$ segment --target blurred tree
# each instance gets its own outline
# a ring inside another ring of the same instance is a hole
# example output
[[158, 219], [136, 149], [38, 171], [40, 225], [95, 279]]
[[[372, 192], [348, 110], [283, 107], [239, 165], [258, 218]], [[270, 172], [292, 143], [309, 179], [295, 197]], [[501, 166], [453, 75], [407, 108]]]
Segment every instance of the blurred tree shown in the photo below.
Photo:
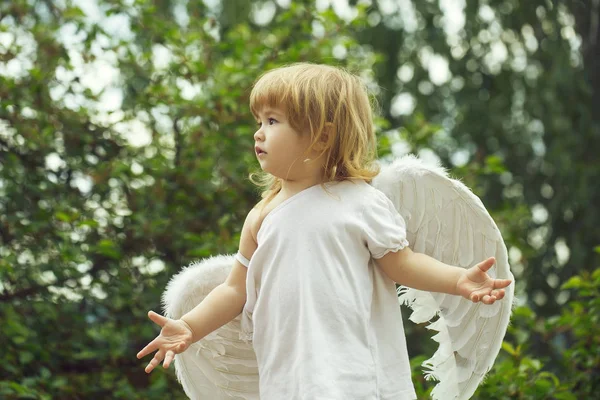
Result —
[[[599, 187], [594, 180], [599, 174], [599, 0], [527, 3], [499, 0], [473, 2], [351, 1], [351, 8], [308, 0], [295, 2], [273, 1], [98, 0], [93, 2], [17, 0], [0, 3], [0, 321], [0, 361], [0, 398], [183, 398], [172, 375], [158, 371], [147, 377], [134, 355], [157, 332], [145, 316], [148, 307], [159, 308], [160, 295], [171, 275], [193, 259], [235, 250], [243, 217], [258, 195], [246, 178], [249, 167], [256, 167], [252, 150], [254, 123], [246, 105], [249, 89], [257, 74], [284, 62], [309, 61], [343, 65], [361, 73], [379, 93], [384, 119], [379, 119], [381, 156], [398, 152], [401, 137], [413, 152], [431, 148], [482, 197], [503, 230], [523, 293], [531, 294], [540, 316], [554, 315], [570, 294], [559, 285], [577, 271], [596, 265], [589, 249], [599, 242]], [[518, 371], [540, 372], [540, 365], [524, 356], [522, 364], [499, 363], [498, 377], [512, 366], [519, 382], [531, 382]], [[541, 382], [542, 390], [561, 392], [570, 385], [542, 374], [551, 387]], [[578, 369], [597, 359], [574, 352]], [[541, 335], [535, 335], [528, 350], [540, 352]], [[498, 379], [490, 378], [489, 390], [505, 391]], [[421, 340], [414, 334], [409, 342], [420, 351]], [[583, 349], [586, 341], [575, 341], [574, 349]], [[562, 329], [557, 338], [572, 340]], [[373, 50], [386, 56], [382, 63]]]
[[[399, 2], [373, 1], [368, 11], [369, 27], [357, 33], [358, 41], [370, 45], [385, 56], [385, 61], [377, 66], [377, 79], [382, 87], [382, 104], [385, 115], [413, 151], [429, 148], [473, 186], [489, 208], [494, 210], [511, 250], [511, 260], [523, 294], [542, 315], [552, 315], [568, 298], [568, 292], [559, 290], [560, 284], [579, 271], [590, 269], [598, 257], [589, 251], [600, 239], [600, 211], [591, 204], [600, 204], [600, 186], [596, 183], [600, 172], [600, 27], [600, 1], [518, 2], [510, 0], [461, 2], [405, 1]], [[424, 129], [418, 118], [433, 124], [434, 129]]]
[[[348, 37], [349, 25], [329, 11], [321, 14], [301, 5], [291, 5], [266, 27], [246, 19], [237, 20], [199, 2], [99, 0], [95, 2], [18, 0], [0, 3], [0, 321], [0, 361], [0, 398], [168, 398], [182, 397], [182, 390], [171, 375], [158, 371], [147, 377], [142, 368], [148, 362], [135, 360], [135, 355], [158, 331], [146, 317], [147, 308], [160, 309], [160, 296], [169, 278], [183, 265], [200, 257], [235, 251], [244, 216], [259, 197], [247, 178], [249, 167], [257, 168], [253, 147], [254, 121], [247, 108], [250, 85], [260, 73], [282, 63], [303, 60], [341, 63], [368, 76], [376, 57]], [[332, 60], [332, 48], [341, 42], [350, 48], [346, 60]]]

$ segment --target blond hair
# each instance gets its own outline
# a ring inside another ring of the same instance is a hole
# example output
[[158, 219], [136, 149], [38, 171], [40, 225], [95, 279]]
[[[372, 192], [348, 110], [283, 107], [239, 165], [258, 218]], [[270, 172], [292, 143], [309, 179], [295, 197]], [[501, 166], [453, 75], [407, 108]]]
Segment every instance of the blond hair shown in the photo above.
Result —
[[[255, 83], [250, 95], [250, 108], [255, 117], [265, 107], [281, 108], [286, 114], [292, 128], [300, 134], [310, 134], [311, 143], [307, 152], [308, 155], [318, 142], [326, 143], [319, 156], [325, 154], [326, 158], [322, 182], [362, 179], [369, 182], [379, 173], [379, 166], [374, 162], [377, 156], [377, 146], [373, 120], [373, 112], [365, 84], [356, 76], [339, 67], [306, 63], [297, 63], [271, 70], [263, 74]], [[263, 205], [267, 203], [281, 190], [282, 184], [281, 179], [263, 171], [250, 174], [250, 180], [260, 187], [266, 188], [262, 191]]]

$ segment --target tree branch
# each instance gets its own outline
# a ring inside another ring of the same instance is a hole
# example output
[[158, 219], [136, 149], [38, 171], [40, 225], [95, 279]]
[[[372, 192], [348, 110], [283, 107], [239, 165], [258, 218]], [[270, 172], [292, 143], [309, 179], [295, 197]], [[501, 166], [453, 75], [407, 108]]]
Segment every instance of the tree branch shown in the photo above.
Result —
[[2, 240], [2, 244], [6, 245], [8, 244], [14, 240], [14, 236], [9, 233], [8, 228], [4, 229], [6, 228], [2, 225], [0, 225], [0, 237]]
[[179, 122], [181, 118], [180, 117], [176, 117], [173, 121], [174, 136], [175, 144], [175, 158], [174, 163], [175, 168], [179, 168], [181, 160], [182, 140], [182, 136], [181, 131], [178, 125], [178, 121]]

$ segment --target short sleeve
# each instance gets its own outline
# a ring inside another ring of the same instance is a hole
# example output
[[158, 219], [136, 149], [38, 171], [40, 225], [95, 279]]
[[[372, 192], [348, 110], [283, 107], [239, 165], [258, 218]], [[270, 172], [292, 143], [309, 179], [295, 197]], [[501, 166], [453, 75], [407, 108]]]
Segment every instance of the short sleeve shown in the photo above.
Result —
[[363, 239], [373, 258], [378, 259], [382, 257], [391, 251], [395, 252], [408, 246], [409, 244], [406, 238], [406, 224], [403, 218], [398, 212], [389, 198], [379, 190], [375, 190], [374, 195], [370, 197], [370, 203], [365, 204], [362, 211]]

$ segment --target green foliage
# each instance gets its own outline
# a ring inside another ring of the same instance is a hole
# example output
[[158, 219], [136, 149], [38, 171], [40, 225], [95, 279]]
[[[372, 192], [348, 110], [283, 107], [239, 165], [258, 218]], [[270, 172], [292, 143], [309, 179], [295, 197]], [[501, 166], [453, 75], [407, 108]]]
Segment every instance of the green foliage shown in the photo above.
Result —
[[[518, 291], [536, 311], [518, 307], [501, 355], [478, 398], [591, 398], [598, 390], [598, 273], [584, 272], [569, 281], [574, 272], [589, 270], [599, 257], [587, 251], [598, 237], [598, 147], [600, 131], [596, 110], [599, 106], [597, 65], [590, 21], [598, 15], [575, 1], [519, 3], [507, 0], [465, 3], [465, 26], [450, 40], [441, 26], [443, 13], [437, 2], [412, 2], [415, 27], [403, 11], [379, 10], [379, 3], [357, 6], [355, 18], [343, 19], [330, 9], [318, 11], [313, 1], [295, 1], [287, 8], [277, 6], [272, 21], [260, 25], [247, 14], [268, 2], [223, 1], [221, 8], [210, 8], [202, 1], [98, 0], [94, 2], [17, 0], [0, 2], [0, 322], [0, 398], [114, 398], [132, 399], [185, 398], [171, 371], [159, 370], [148, 377], [134, 354], [157, 333], [146, 317], [147, 308], [160, 309], [160, 296], [168, 280], [180, 267], [198, 258], [235, 251], [245, 213], [258, 198], [246, 175], [257, 166], [252, 150], [254, 123], [247, 108], [249, 89], [256, 76], [274, 66], [301, 60], [346, 66], [364, 76], [378, 92], [382, 111], [376, 122], [380, 132], [380, 155], [389, 156], [398, 140], [404, 140], [413, 151], [431, 147], [483, 199], [501, 229], [513, 256]], [[424, 59], [429, 54], [445, 56], [451, 76], [448, 81], [433, 85]], [[421, 327], [408, 326], [410, 354], [432, 353]], [[393, 97], [408, 92], [415, 100], [415, 111], [404, 116], [390, 113]], [[505, 61], [496, 66], [487, 56], [501, 41], [508, 50]], [[431, 387], [419, 371], [414, 378], [420, 396], [426, 396]], [[570, 291], [572, 298], [559, 313], [557, 298]], [[566, 260], [559, 260], [557, 245], [564, 242], [570, 251]], [[532, 207], [547, 210], [546, 221], [533, 218]], [[544, 307], [531, 301], [539, 291], [547, 297]], [[412, 360], [414, 371], [426, 357], [417, 355]], [[402, 65], [413, 71], [411, 80], [399, 69]], [[467, 155], [466, 162], [455, 162], [459, 152]], [[489, 20], [489, 7], [498, 21]]]
[[529, 345], [531, 339], [537, 334], [544, 335], [540, 332], [536, 332], [538, 322], [533, 311], [525, 307], [520, 307], [514, 310], [512, 322], [507, 339], [503, 344], [501, 352], [493, 368], [486, 378], [483, 385], [478, 389], [476, 398], [481, 399], [575, 399], [568, 381], [560, 379], [552, 368], [548, 368], [548, 359], [540, 359], [531, 355]]
[[[531, 296], [531, 306], [545, 315], [552, 315], [558, 306], [555, 290], [573, 275], [592, 266], [599, 259], [588, 251], [600, 235], [600, 212], [588, 204], [600, 204], [599, 164], [600, 124], [600, 106], [600, 33], [594, 21], [600, 19], [600, 7], [589, 2], [488, 0], [459, 2], [411, 1], [397, 4], [374, 2], [368, 11], [371, 23], [356, 32], [357, 38], [385, 56], [384, 61], [376, 66], [377, 80], [381, 88], [382, 108], [392, 130], [397, 130], [405, 148], [413, 152], [432, 149], [445, 165], [469, 170], [471, 187], [475, 187], [487, 208], [499, 214], [511, 215], [511, 210], [524, 208], [525, 212], [504, 220], [503, 224], [507, 246], [522, 255], [513, 263], [519, 290]], [[395, 101], [411, 99], [414, 107], [398, 108]], [[544, 275], [553, 275], [553, 280], [538, 279], [541, 267]], [[571, 250], [566, 260], [560, 249], [566, 247]]]
[[[519, 399], [524, 400], [545, 400], [549, 399], [562, 400], [590, 399], [595, 397], [599, 391], [600, 373], [598, 366], [600, 362], [600, 268], [591, 273], [585, 272], [572, 278], [561, 287], [572, 292], [572, 299], [558, 316], [547, 318], [541, 317], [526, 306], [517, 307], [513, 312], [508, 333], [496, 362], [473, 398], [489, 400]], [[420, 365], [427, 357], [420, 356], [412, 358], [413, 378], [419, 398], [427, 398], [434, 382], [424, 382]], [[542, 349], [534, 349], [533, 346], [542, 346]]]
[[[351, 25], [330, 11], [319, 12], [298, 2], [279, 12], [267, 28], [230, 13], [219, 15], [201, 2], [127, 1], [96, 1], [98, 8], [73, 2], [43, 2], [19, 0], [0, 3], [1, 66], [18, 65], [12, 72], [0, 71], [0, 319], [3, 323], [0, 332], [0, 398], [115, 398], [132, 399], [183, 398], [183, 391], [171, 372], [159, 371], [147, 376], [142, 369], [149, 360], [138, 361], [134, 355], [158, 333], [146, 316], [148, 309], [159, 309], [161, 295], [169, 278], [182, 266], [198, 258], [235, 251], [244, 216], [259, 197], [246, 175], [257, 166], [253, 151], [254, 122], [248, 108], [249, 89], [259, 74], [277, 65], [303, 60], [340, 64], [359, 72], [370, 72], [377, 57], [350, 36]], [[333, 59], [333, 48], [342, 43], [348, 51], [344, 59]], [[312, 33], [318, 23], [321, 34]]]
[[565, 310], [560, 317], [549, 322], [549, 327], [554, 335], [561, 337], [568, 345], [563, 344], [556, 350], [562, 352], [565, 362], [565, 373], [574, 393], [580, 398], [591, 398], [597, 394], [600, 386], [600, 330], [600, 268], [592, 272], [585, 272], [581, 275], [573, 277], [563, 285], [562, 289], [572, 289], [576, 295], [574, 299], [569, 302]]

